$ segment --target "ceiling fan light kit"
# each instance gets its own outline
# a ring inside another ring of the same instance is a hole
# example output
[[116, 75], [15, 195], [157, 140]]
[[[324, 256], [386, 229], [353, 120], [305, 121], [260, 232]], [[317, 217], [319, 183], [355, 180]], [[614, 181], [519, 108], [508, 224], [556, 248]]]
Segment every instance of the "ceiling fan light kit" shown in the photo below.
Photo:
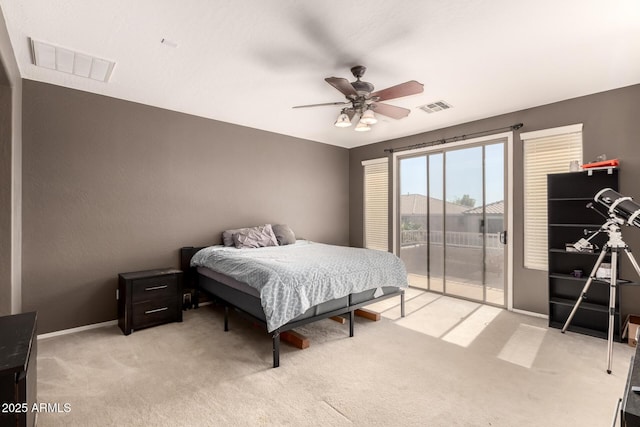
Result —
[[357, 80], [351, 83], [347, 79], [335, 77], [325, 78], [325, 81], [341, 92], [346, 98], [347, 102], [337, 102], [296, 106], [292, 108], [301, 108], [332, 105], [349, 105], [343, 108], [334, 125], [338, 127], [351, 127], [351, 120], [355, 114], [361, 116], [355, 129], [357, 131], [369, 131], [372, 125], [378, 121], [374, 112], [397, 120], [409, 115], [411, 110], [379, 102], [402, 97], [422, 93], [424, 89], [423, 84], [413, 80], [374, 92], [374, 85], [360, 80], [366, 71], [366, 67], [359, 65], [351, 68], [352, 73]]
[[342, 112], [341, 112], [336, 121], [334, 125], [341, 128], [345, 127], [349, 127], [352, 125], [351, 121], [349, 117], [346, 113]]
[[361, 121], [359, 121], [354, 130], [360, 132], [367, 132], [371, 130], [371, 127], [367, 124], [366, 124]]
[[361, 122], [368, 125], [376, 124], [378, 121], [373, 111], [369, 109], [368, 109], [362, 113], [360, 121]]

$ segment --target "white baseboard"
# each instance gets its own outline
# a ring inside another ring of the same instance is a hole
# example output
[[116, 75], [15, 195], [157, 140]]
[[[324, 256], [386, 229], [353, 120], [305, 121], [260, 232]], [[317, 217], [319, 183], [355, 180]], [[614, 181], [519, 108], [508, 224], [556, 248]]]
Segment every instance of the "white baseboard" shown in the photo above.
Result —
[[64, 335], [70, 334], [83, 331], [105, 327], [117, 325], [119, 321], [115, 320], [93, 324], [67, 329], [39, 335], [37, 337], [38, 340]]
[[540, 318], [549, 320], [548, 319], [548, 315], [539, 313], [516, 309], [511, 310], [516, 313], [530, 316]]
[[[105, 327], [114, 326], [118, 324], [118, 320], [109, 321], [93, 324], [67, 329], [53, 332], [39, 335], [37, 337], [38, 340], [43, 339], [64, 335], [70, 334], [83, 331]], [[213, 303], [209, 301], [198, 304], [201, 306], [207, 306]]]

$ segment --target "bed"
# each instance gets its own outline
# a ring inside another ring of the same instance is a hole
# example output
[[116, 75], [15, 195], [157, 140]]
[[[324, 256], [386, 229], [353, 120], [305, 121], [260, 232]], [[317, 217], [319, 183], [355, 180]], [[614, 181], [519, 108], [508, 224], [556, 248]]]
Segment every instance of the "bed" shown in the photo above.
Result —
[[254, 248], [237, 248], [233, 246], [185, 247], [181, 249], [181, 266], [186, 276], [186, 282], [195, 288], [194, 304], [197, 308], [200, 291], [205, 293], [224, 304], [224, 330], [228, 332], [228, 318], [229, 308], [237, 309], [262, 324], [272, 336], [273, 350], [273, 367], [279, 367], [280, 334], [305, 324], [330, 317], [341, 316], [348, 319], [350, 337], [354, 336], [354, 312], [368, 304], [392, 297], [400, 297], [401, 314], [404, 318], [404, 288], [408, 287], [406, 271], [402, 262], [394, 255], [387, 252], [322, 244], [304, 240], [296, 240], [294, 244]]

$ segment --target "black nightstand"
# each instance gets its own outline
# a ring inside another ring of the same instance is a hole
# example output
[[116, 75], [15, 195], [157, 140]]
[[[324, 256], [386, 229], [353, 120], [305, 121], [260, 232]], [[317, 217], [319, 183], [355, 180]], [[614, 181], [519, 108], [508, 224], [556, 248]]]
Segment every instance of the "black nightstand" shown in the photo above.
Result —
[[128, 335], [134, 330], [176, 321], [182, 322], [182, 284], [183, 272], [178, 270], [168, 268], [119, 274], [118, 297], [118, 323], [124, 334]]

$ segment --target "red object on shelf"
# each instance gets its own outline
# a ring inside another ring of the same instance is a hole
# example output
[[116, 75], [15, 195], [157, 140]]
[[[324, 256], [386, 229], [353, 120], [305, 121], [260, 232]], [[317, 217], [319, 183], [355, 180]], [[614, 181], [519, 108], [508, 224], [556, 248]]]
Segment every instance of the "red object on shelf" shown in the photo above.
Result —
[[619, 160], [617, 159], [610, 159], [612, 160], [608, 160], [597, 162], [595, 162], [584, 164], [581, 167], [584, 169], [600, 167], [615, 167], [619, 166]]

